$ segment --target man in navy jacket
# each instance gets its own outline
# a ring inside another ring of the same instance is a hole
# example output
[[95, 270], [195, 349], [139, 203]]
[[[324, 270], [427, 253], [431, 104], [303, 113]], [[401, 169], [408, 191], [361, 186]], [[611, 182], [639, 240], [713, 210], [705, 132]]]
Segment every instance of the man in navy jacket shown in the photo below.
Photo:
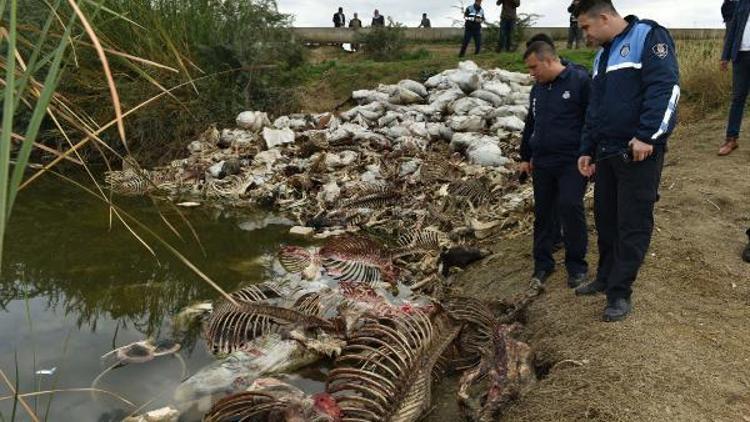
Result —
[[737, 3], [733, 17], [729, 23], [722, 54], [721, 69], [726, 72], [730, 61], [732, 62], [733, 92], [726, 133], [726, 138], [719, 150], [718, 155], [723, 156], [729, 155], [739, 146], [738, 141], [743, 115], [750, 86], [750, 25], [748, 25], [748, 17], [750, 13], [750, 0], [742, 0]]
[[587, 180], [578, 172], [576, 164], [589, 95], [590, 81], [586, 70], [572, 65], [563, 65], [553, 46], [543, 41], [537, 41], [530, 44], [524, 55], [526, 65], [536, 82], [530, 94], [530, 107], [522, 139], [520, 171], [533, 174], [535, 207], [534, 242], [534, 273], [532, 277], [532, 287], [540, 288], [554, 269], [553, 246], [560, 233], [560, 228], [557, 223], [558, 216], [563, 228], [566, 253], [565, 261], [568, 274], [568, 287], [575, 288], [585, 282], [588, 270], [586, 259], [587, 247], [587, 231], [583, 201]]
[[595, 196], [595, 215], [600, 256], [596, 280], [575, 290], [577, 294], [593, 294], [606, 291], [607, 303], [603, 317], [604, 321], [620, 321], [630, 313], [632, 288], [649, 246], [654, 225], [653, 215], [668, 138], [676, 125], [676, 108], [680, 97], [679, 72], [674, 43], [668, 31], [653, 21], [641, 20], [634, 16], [620, 17], [610, 0], [581, 0], [578, 9], [579, 25], [591, 42], [600, 46], [594, 64], [591, 96], [581, 143], [580, 172], [585, 176], [596, 175]]

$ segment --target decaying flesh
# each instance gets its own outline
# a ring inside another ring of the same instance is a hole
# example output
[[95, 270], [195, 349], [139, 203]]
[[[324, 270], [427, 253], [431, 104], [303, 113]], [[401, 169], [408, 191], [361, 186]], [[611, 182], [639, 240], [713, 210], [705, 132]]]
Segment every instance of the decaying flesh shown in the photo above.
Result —
[[309, 396], [297, 388], [272, 378], [257, 379], [246, 391], [225, 398], [217, 402], [204, 418], [204, 422], [233, 422], [238, 421], [249, 422], [253, 421], [262, 422], [339, 422], [341, 418], [341, 411], [333, 398], [327, 394], [319, 393]]
[[433, 371], [440, 358], [459, 333], [460, 326], [449, 321], [445, 315], [436, 315], [432, 317], [418, 311], [400, 317], [375, 320], [368, 322], [351, 337], [327, 379], [326, 392], [335, 398], [342, 411], [342, 421], [417, 421], [430, 406]]
[[516, 398], [527, 386], [535, 380], [532, 363], [532, 355], [529, 346], [512, 338], [511, 333], [519, 327], [515, 325], [496, 325], [491, 336], [491, 343], [482, 350], [482, 357], [479, 365], [465, 372], [460, 381], [458, 396], [460, 405], [467, 419], [471, 421], [491, 422], [498, 420], [504, 410], [512, 400]]
[[[215, 399], [246, 390], [257, 379], [280, 373], [291, 373], [301, 368], [317, 362], [325, 356], [307, 347], [297, 339], [284, 339], [278, 334], [268, 334], [257, 338], [245, 345], [244, 349], [236, 351], [224, 358], [202, 369], [179, 385], [174, 396], [179, 407], [185, 409], [195, 405], [203, 412], [208, 411]], [[328, 341], [331, 349], [344, 346], [340, 340], [333, 338], [319, 338], [318, 341]]]

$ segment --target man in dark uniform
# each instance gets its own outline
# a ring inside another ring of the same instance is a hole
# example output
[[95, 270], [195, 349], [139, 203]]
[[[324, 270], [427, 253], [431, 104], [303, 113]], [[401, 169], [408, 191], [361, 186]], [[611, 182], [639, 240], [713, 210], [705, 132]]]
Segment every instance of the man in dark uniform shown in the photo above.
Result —
[[333, 21], [334, 25], [336, 28], [345, 27], [345, 20], [346, 20], [345, 16], [343, 12], [343, 8], [339, 6], [338, 11], [338, 12], [333, 15]]
[[603, 316], [604, 321], [620, 321], [630, 313], [632, 288], [649, 246], [654, 225], [653, 215], [668, 138], [676, 125], [676, 110], [680, 95], [679, 72], [673, 40], [668, 31], [653, 21], [641, 20], [634, 16], [621, 17], [609, 0], [580, 0], [577, 17], [579, 25], [590, 41], [600, 47], [594, 62], [591, 97], [582, 138], [579, 170], [586, 177], [596, 176], [595, 193], [595, 215], [600, 255], [596, 280], [575, 290], [582, 295], [606, 292], [607, 304]]
[[464, 14], [465, 24], [465, 31], [464, 38], [459, 55], [459, 57], [464, 57], [469, 43], [473, 38], [475, 45], [475, 54], [479, 54], [481, 47], [481, 26], [485, 19], [484, 11], [481, 6], [482, 0], [475, 0], [474, 4], [467, 7]]
[[587, 246], [587, 230], [583, 200], [587, 181], [578, 171], [576, 164], [589, 96], [590, 84], [588, 73], [579, 67], [563, 65], [553, 46], [544, 41], [536, 41], [529, 46], [524, 55], [526, 65], [536, 82], [530, 94], [530, 108], [522, 138], [520, 171], [533, 175], [535, 206], [534, 243], [534, 273], [532, 277], [532, 288], [541, 288], [554, 269], [553, 244], [561, 232], [557, 222], [558, 216], [565, 233], [566, 264], [568, 275], [568, 286], [574, 288], [586, 282], [588, 267], [586, 260]]

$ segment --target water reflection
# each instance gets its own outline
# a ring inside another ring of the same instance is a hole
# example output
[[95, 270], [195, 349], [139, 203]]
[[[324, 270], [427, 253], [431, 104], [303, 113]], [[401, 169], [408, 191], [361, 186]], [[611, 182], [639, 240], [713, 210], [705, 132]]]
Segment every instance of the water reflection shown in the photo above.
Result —
[[[86, 387], [102, 369], [98, 358], [112, 348], [148, 337], [171, 337], [170, 318], [186, 305], [216, 297], [217, 293], [152, 239], [144, 237], [156, 251], [156, 259], [116, 220], [111, 227], [107, 206], [75, 188], [50, 176], [19, 196], [7, 233], [0, 287], [0, 369], [11, 375], [15, 372], [14, 353], [18, 353], [21, 391], [49, 387], [56, 377], [58, 387]], [[166, 203], [160, 206], [165, 217], [174, 224], [181, 237], [171, 231], [148, 200], [127, 198], [118, 200], [122, 206], [162, 236], [228, 292], [248, 283], [263, 280], [267, 275], [268, 259], [286, 239], [288, 221], [261, 213], [250, 214], [244, 211], [201, 208], [181, 210], [192, 224], [200, 243], [193, 238], [190, 229]], [[107, 377], [106, 385], [134, 401], [144, 401], [155, 392], [173, 388], [180, 380], [172, 358], [137, 366], [132, 365]], [[62, 394], [54, 398], [54, 420], [96, 420], [106, 414], [115, 415], [121, 406], [104, 397], [92, 404], [89, 395]], [[195, 330], [181, 337], [190, 373], [194, 372], [211, 359], [201, 347], [196, 347]], [[55, 377], [34, 376], [35, 368], [59, 367]], [[9, 402], [0, 402], [0, 414], [9, 415]]]

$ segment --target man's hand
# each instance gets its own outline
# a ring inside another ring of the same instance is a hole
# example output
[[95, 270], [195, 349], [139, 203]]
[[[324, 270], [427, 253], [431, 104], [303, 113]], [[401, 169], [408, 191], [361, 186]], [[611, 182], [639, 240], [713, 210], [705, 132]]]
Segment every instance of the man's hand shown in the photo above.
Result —
[[639, 162], [644, 160], [648, 158], [653, 152], [653, 145], [648, 144], [634, 138], [629, 142], [629, 146], [632, 152], [634, 161]]
[[518, 170], [520, 173], [524, 173], [530, 176], [533, 171], [533, 163], [531, 162], [521, 162], [519, 165]]
[[580, 174], [586, 177], [590, 177], [594, 175], [596, 169], [596, 165], [592, 163], [592, 156], [581, 156], [578, 160], [578, 167]]
[[727, 71], [729, 66], [727, 65], [730, 63], [726, 60], [721, 60], [720, 65], [721, 70], [723, 71]]

